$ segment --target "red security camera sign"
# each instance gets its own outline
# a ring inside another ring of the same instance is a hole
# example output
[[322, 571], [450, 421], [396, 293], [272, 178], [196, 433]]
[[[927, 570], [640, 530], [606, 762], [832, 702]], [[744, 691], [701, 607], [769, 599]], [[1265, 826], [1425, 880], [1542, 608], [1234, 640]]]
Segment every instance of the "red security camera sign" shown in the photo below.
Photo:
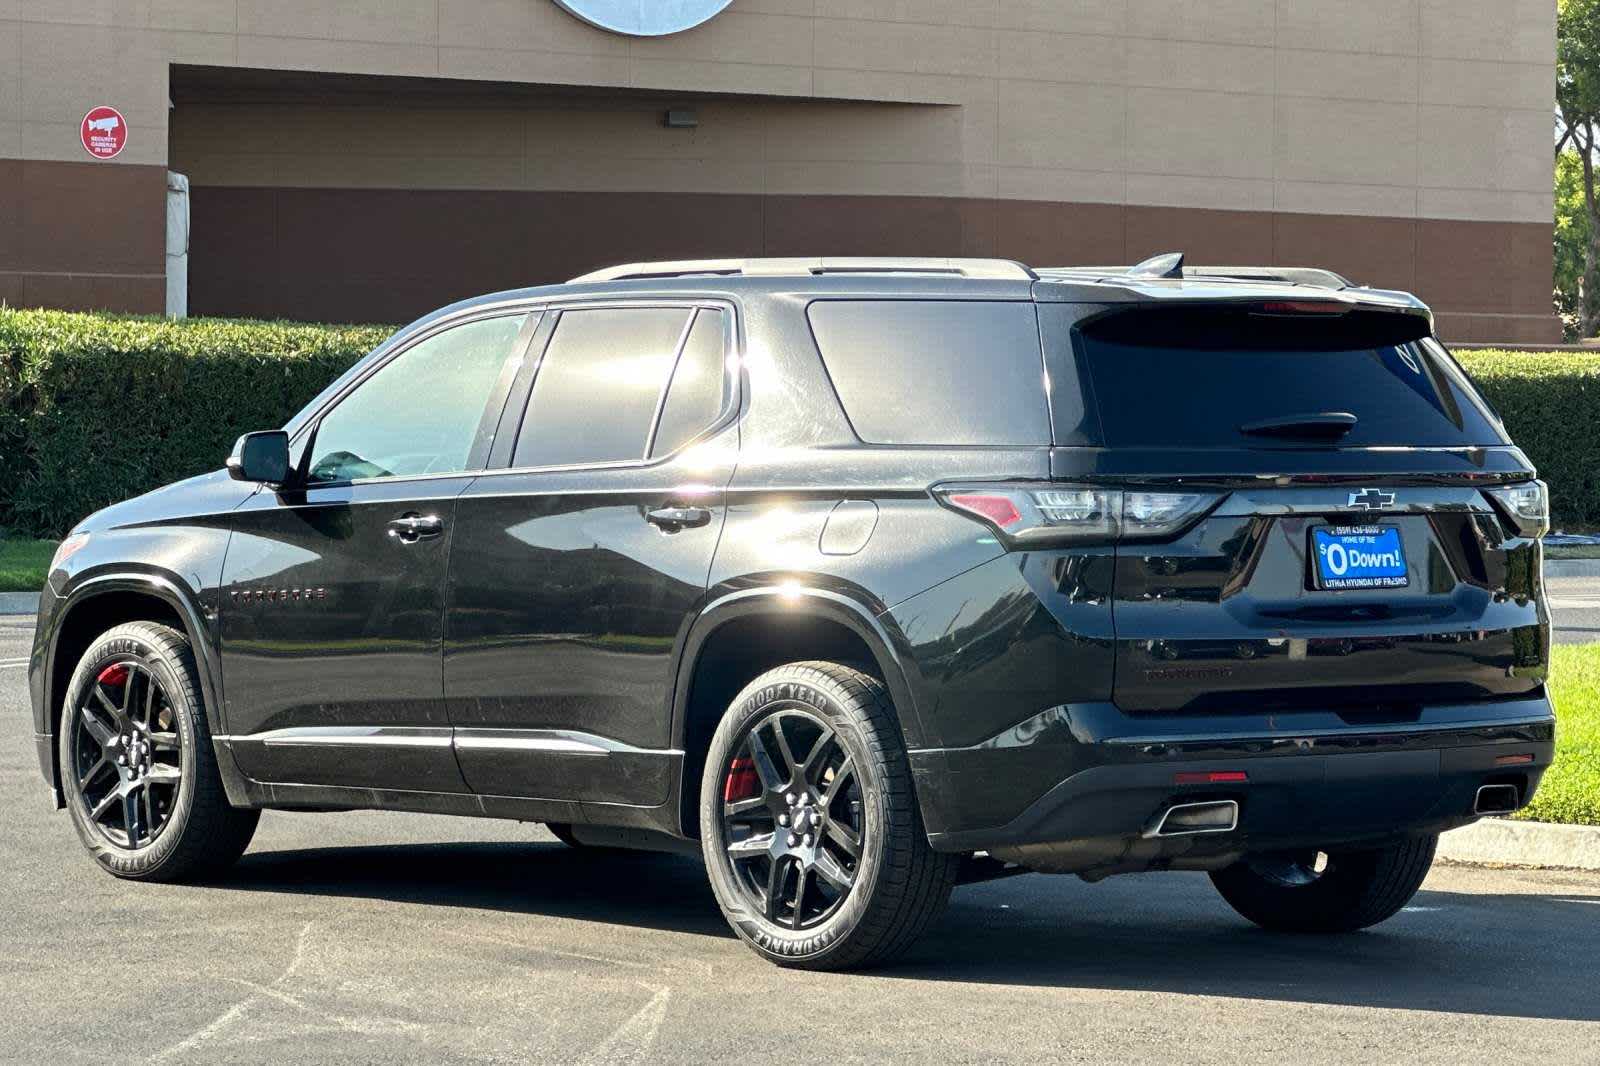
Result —
[[126, 121], [117, 109], [107, 106], [99, 106], [86, 113], [81, 125], [80, 133], [83, 146], [90, 155], [100, 159], [113, 159], [125, 149], [128, 134]]

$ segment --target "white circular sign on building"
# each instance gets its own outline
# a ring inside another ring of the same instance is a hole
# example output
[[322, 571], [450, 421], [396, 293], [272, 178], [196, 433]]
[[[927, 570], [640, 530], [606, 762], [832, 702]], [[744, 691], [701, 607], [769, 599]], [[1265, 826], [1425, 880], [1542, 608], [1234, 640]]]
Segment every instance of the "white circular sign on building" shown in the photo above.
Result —
[[577, 17], [597, 27], [616, 33], [635, 36], [662, 36], [683, 31], [704, 23], [728, 7], [733, 0], [555, 0], [558, 4]]

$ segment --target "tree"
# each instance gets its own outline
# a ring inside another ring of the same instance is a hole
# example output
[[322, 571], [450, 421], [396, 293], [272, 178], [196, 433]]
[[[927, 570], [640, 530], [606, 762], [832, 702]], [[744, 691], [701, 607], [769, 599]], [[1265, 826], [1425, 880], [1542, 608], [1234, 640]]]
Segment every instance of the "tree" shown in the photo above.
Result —
[[[1576, 185], [1581, 192], [1582, 224], [1574, 227], [1581, 242], [1581, 271], [1574, 295], [1577, 334], [1584, 339], [1595, 335], [1600, 318], [1600, 201], [1596, 189], [1596, 152], [1600, 128], [1600, 0], [1559, 0], [1557, 19], [1557, 80], [1558, 136], [1555, 149], [1558, 162], [1570, 147], [1576, 167]], [[1561, 250], [1558, 230], [1558, 257]], [[1562, 173], [1558, 166], [1558, 186]]]
[[1577, 152], [1568, 147], [1556, 159], [1555, 186], [1555, 303], [1569, 340], [1578, 339], [1578, 313], [1583, 291], [1583, 274], [1585, 251], [1594, 231], [1587, 212], [1582, 185], [1582, 166]]

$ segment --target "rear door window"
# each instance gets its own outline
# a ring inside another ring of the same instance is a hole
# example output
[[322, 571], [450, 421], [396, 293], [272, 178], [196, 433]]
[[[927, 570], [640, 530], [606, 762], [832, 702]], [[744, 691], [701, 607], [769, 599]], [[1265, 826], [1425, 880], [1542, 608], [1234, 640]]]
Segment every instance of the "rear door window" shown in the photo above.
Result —
[[547, 467], [633, 462], [667, 454], [711, 426], [725, 403], [723, 363], [723, 311], [678, 307], [589, 307], [562, 311], [536, 371], [511, 462], [515, 467]]
[[1260, 425], [1292, 422], [1300, 416], [1354, 414], [1356, 421], [1347, 434], [1321, 443], [1338, 447], [1451, 447], [1504, 445], [1507, 441], [1498, 423], [1463, 376], [1452, 372], [1425, 334], [1426, 322], [1413, 316], [1359, 311], [1342, 316], [1274, 316], [1242, 309], [1144, 310], [1113, 314], [1079, 327], [1077, 346], [1091, 382], [1106, 444], [1113, 447], [1187, 448], [1290, 447], [1316, 443], [1309, 433], [1297, 440], [1294, 431], [1262, 434]]
[[669, 455], [694, 439], [717, 422], [728, 400], [728, 376], [725, 365], [726, 337], [723, 311], [702, 308], [696, 314], [683, 349], [673, 370], [651, 449], [651, 458]]
[[815, 301], [808, 309], [810, 323], [828, 373], [856, 435], [867, 444], [1035, 446], [1051, 444], [1049, 413], [1037, 317], [1032, 302], [946, 301], [830, 301]]

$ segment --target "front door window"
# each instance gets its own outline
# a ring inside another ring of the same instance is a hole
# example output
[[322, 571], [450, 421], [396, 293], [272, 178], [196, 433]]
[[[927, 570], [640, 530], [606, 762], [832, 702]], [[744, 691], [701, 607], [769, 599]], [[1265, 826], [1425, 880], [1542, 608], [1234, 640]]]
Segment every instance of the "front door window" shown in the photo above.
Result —
[[322, 419], [313, 444], [309, 473], [313, 483], [461, 472], [472, 468], [486, 423], [498, 417], [499, 411], [485, 413], [485, 403], [528, 316], [514, 315], [477, 321], [449, 329], [413, 346], [372, 375]]

